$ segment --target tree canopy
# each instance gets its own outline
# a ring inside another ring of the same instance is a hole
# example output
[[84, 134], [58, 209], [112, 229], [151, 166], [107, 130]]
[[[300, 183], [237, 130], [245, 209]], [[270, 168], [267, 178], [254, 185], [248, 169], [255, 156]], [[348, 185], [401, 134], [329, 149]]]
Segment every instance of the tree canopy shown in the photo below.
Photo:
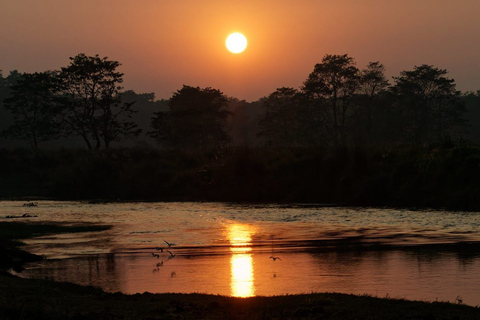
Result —
[[417, 144], [439, 142], [450, 139], [463, 121], [461, 116], [465, 109], [464, 103], [461, 99], [460, 92], [456, 90], [455, 81], [446, 77], [448, 72], [444, 69], [440, 69], [430, 65], [415, 66], [412, 71], [403, 71], [399, 77], [394, 77], [395, 84], [392, 90], [396, 98], [396, 102], [397, 113], [399, 117], [405, 137], [410, 143]]
[[5, 108], [11, 112], [13, 116], [13, 124], [3, 131], [3, 135], [9, 137], [24, 140], [28, 140], [32, 147], [36, 149], [40, 143], [60, 137], [61, 131], [61, 123], [58, 116], [60, 110], [55, 97], [55, 89], [56, 87], [55, 74], [50, 72], [28, 74], [28, 73], [22, 74], [15, 84], [10, 87], [10, 96], [5, 101]]
[[193, 87], [184, 85], [183, 88], [174, 93], [169, 102], [169, 110], [165, 112], [158, 112], [152, 120], [152, 128], [154, 129], [150, 134], [159, 142], [167, 146], [175, 146], [187, 149], [207, 149], [219, 147], [230, 141], [230, 137], [226, 127], [226, 120], [230, 113], [227, 109], [228, 101], [227, 97], [219, 90], [208, 87], [203, 89], [199, 87]]
[[293, 88], [289, 88], [283, 87], [278, 89], [267, 97], [264, 101], [266, 112], [265, 116], [260, 122], [262, 129], [260, 135], [265, 137], [269, 144], [280, 146], [284, 145], [291, 146], [297, 146], [304, 145], [306, 132], [308, 130], [307, 125], [308, 121], [305, 116], [308, 111], [304, 102], [304, 94]]
[[116, 70], [121, 64], [117, 61], [110, 60], [106, 57], [102, 58], [98, 56], [87, 56], [83, 53], [72, 58], [69, 66], [62, 68], [59, 74], [59, 82], [64, 110], [64, 119], [70, 134], [79, 135], [85, 142], [89, 149], [101, 147], [102, 141], [105, 148], [109, 148], [111, 142], [122, 137], [137, 136], [140, 132], [135, 123], [130, 120], [134, 111], [131, 107], [134, 103], [121, 103], [120, 93], [123, 74]]
[[304, 83], [303, 90], [313, 103], [315, 107], [319, 109], [322, 125], [329, 128], [328, 132], [332, 134], [328, 139], [335, 145], [346, 145], [346, 131], [347, 123], [354, 98], [359, 86], [359, 71], [355, 65], [354, 59], [346, 54], [342, 55], [331, 55], [327, 54], [323, 58], [321, 63], [316, 64], [313, 71]]

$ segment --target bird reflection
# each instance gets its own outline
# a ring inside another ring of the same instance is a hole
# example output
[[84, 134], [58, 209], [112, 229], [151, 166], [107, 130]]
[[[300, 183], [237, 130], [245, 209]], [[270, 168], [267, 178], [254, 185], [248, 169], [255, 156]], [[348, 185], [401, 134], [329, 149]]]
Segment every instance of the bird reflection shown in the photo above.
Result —
[[170, 259], [174, 258], [176, 256], [177, 255], [168, 250], [165, 250], [171, 255], [167, 258]]

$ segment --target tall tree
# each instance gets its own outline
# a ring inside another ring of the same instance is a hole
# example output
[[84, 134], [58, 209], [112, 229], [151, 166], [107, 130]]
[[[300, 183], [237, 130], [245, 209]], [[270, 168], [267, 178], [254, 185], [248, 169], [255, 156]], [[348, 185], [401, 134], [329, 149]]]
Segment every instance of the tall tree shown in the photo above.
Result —
[[308, 120], [304, 117], [306, 104], [304, 104], [304, 95], [296, 89], [283, 87], [278, 89], [267, 97], [264, 101], [266, 112], [265, 117], [259, 122], [262, 129], [259, 135], [265, 137], [269, 144], [280, 146], [297, 146], [305, 144], [305, 132], [307, 129]]
[[468, 127], [468, 132], [464, 132], [464, 138], [473, 141], [477, 143], [480, 142], [480, 89], [475, 92], [465, 92], [462, 96], [463, 100], [465, 103], [466, 112], [465, 113], [465, 118], [467, 122], [466, 124]]
[[440, 69], [430, 65], [422, 65], [420, 66], [415, 66], [413, 71], [403, 71], [399, 77], [394, 77], [395, 84], [392, 89], [397, 101], [398, 112], [401, 117], [403, 127], [402, 129], [406, 136], [407, 141], [415, 144], [419, 144], [439, 142], [450, 139], [463, 122], [462, 115], [465, 111], [464, 101], [461, 99], [460, 92], [456, 90], [456, 85], [454, 80], [446, 77], [447, 73], [447, 69]]
[[216, 148], [230, 141], [230, 137], [226, 128], [226, 120], [230, 113], [227, 111], [228, 100], [221, 91], [207, 87], [203, 89], [184, 85], [183, 88], [174, 93], [169, 102], [169, 110], [164, 112], [157, 112], [152, 119], [152, 125], [153, 131], [149, 134], [163, 145], [188, 149], [207, 149]]
[[362, 143], [371, 143], [379, 139], [382, 135], [379, 131], [383, 127], [386, 120], [385, 114], [387, 110], [385, 103], [387, 90], [390, 85], [385, 75], [385, 69], [384, 65], [378, 62], [370, 62], [367, 67], [359, 72], [359, 88], [356, 101], [356, 109], [354, 115], [354, 124], [355, 128], [354, 136], [356, 141]]
[[4, 77], [0, 77], [0, 132], [4, 131], [8, 127], [14, 124], [13, 116], [11, 112], [5, 108], [4, 101], [6, 99], [10, 96], [11, 88], [13, 86], [21, 79], [22, 75], [16, 70], [9, 72], [9, 75]]
[[228, 109], [232, 114], [234, 116], [228, 117], [227, 122], [233, 144], [245, 146], [258, 146], [262, 143], [258, 137], [260, 129], [259, 121], [265, 117], [264, 97], [254, 102], [249, 102], [230, 97], [228, 99]]
[[303, 90], [315, 106], [321, 110], [320, 116], [324, 125], [327, 126], [327, 131], [331, 132], [333, 143], [336, 145], [341, 145], [345, 146], [347, 135], [347, 124], [354, 98], [359, 86], [359, 71], [355, 65], [354, 59], [346, 54], [342, 55], [331, 55], [327, 54], [323, 58], [321, 63], [316, 64], [313, 71], [304, 83]]
[[389, 83], [385, 75], [385, 66], [378, 61], [376, 62], [370, 62], [365, 69], [361, 70], [359, 76], [359, 83], [361, 92], [366, 96], [373, 100], [382, 92], [388, 89]]
[[89, 149], [100, 149], [103, 140], [104, 147], [109, 148], [112, 141], [131, 136], [137, 136], [140, 132], [135, 123], [131, 121], [132, 114], [135, 112], [132, 108], [133, 103], [121, 103], [120, 93], [123, 74], [116, 70], [121, 64], [106, 57], [102, 58], [98, 55], [88, 56], [82, 53], [72, 58], [69, 66], [62, 68], [59, 77], [59, 81], [64, 109], [64, 119], [70, 134], [81, 136]]
[[143, 132], [149, 132], [151, 124], [151, 119], [154, 115], [155, 112], [167, 110], [168, 106], [168, 100], [155, 100], [155, 93], [137, 93], [132, 90], [128, 90], [121, 93], [121, 99], [122, 103], [130, 103], [134, 102], [134, 106], [138, 111], [137, 113], [133, 114], [132, 121], [134, 121]]
[[0, 72], [0, 132], [3, 131], [6, 126], [6, 118], [4, 106], [4, 99], [6, 99], [8, 94], [7, 80], [3, 77], [3, 73], [1, 69]]
[[10, 89], [10, 96], [5, 101], [5, 108], [11, 112], [13, 116], [13, 124], [3, 131], [3, 136], [24, 140], [28, 140], [32, 147], [36, 149], [40, 143], [60, 137], [61, 129], [60, 122], [58, 117], [59, 109], [55, 97], [55, 92], [56, 84], [54, 74], [50, 72], [42, 72], [44, 73], [23, 74]]

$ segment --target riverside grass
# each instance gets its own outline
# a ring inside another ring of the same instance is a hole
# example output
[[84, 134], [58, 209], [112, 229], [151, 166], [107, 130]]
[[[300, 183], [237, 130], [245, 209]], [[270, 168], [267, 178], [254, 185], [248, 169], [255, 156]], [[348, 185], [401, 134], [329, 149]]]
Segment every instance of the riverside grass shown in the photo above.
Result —
[[317, 293], [268, 297], [238, 298], [197, 293], [189, 294], [176, 294], [172, 293], [158, 294], [149, 293], [130, 295], [118, 293], [107, 293], [98, 288], [86, 287], [68, 283], [60, 283], [48, 280], [24, 279], [9, 274], [6, 270], [14, 268], [20, 269], [23, 263], [42, 258], [22, 251], [20, 239], [55, 233], [103, 230], [108, 226], [65, 226], [50, 224], [37, 224], [13, 222], [0, 222], [0, 252], [7, 255], [9, 259], [2, 259], [0, 275], [0, 320], [5, 319], [341, 319], [420, 319], [424, 320], [443, 319], [480, 319], [480, 308], [444, 302], [427, 302], [333, 293]]

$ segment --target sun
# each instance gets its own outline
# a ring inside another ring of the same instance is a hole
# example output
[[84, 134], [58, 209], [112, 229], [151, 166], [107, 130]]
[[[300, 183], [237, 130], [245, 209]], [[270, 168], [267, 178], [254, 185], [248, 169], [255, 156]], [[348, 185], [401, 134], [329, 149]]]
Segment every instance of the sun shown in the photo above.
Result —
[[229, 35], [226, 40], [226, 46], [229, 51], [236, 54], [243, 52], [246, 49], [247, 45], [247, 40], [246, 38], [243, 34], [236, 32]]

